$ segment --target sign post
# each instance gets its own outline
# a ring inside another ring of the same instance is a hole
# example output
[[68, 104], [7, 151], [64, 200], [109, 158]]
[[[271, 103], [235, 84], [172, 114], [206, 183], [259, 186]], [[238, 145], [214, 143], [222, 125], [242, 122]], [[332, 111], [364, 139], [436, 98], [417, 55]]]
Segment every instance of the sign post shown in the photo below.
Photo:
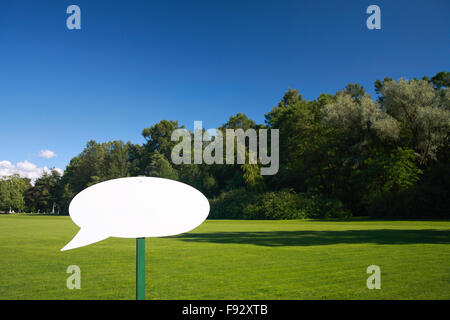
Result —
[[152, 177], [126, 177], [105, 181], [91, 186], [77, 194], [72, 200], [69, 206], [71, 220], [81, 228], [73, 239], [60, 250], [64, 251], [86, 246], [112, 237], [136, 239], [136, 300], [145, 300], [145, 280], [146, 276], [145, 265], [145, 243], [147, 237], [161, 237], [177, 235], [192, 230], [204, 222], [208, 215], [210, 208], [208, 200], [200, 191], [184, 183], [168, 179]]
[[136, 300], [145, 300], [145, 238], [136, 238]]

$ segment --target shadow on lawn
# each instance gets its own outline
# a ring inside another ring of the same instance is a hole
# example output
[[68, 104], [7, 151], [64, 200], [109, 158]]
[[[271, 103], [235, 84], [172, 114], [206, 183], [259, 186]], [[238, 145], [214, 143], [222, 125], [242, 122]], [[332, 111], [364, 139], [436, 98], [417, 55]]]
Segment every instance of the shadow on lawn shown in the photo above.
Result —
[[450, 244], [450, 230], [400, 230], [384, 229], [382, 230], [357, 230], [335, 231], [284, 231], [262, 232], [230, 232], [208, 233], [188, 233], [173, 237], [183, 241], [237, 244], [251, 244], [263, 246], [308, 246], [319, 245], [342, 244], [375, 243], [373, 244]]

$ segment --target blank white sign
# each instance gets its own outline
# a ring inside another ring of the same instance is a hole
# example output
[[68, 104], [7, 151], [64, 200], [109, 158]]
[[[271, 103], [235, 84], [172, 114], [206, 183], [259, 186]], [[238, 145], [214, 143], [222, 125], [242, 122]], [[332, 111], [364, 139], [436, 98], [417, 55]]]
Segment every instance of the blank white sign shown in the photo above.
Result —
[[110, 180], [94, 185], [84, 190], [74, 197], [69, 207], [69, 214], [74, 223], [82, 229], [77, 234], [61, 251], [77, 248], [103, 240], [109, 237], [134, 238], [147, 237], [159, 237], [175, 235], [189, 231], [197, 227], [207, 218], [210, 208], [207, 198], [198, 190], [186, 184], [173, 180], [151, 177], [132, 177]]

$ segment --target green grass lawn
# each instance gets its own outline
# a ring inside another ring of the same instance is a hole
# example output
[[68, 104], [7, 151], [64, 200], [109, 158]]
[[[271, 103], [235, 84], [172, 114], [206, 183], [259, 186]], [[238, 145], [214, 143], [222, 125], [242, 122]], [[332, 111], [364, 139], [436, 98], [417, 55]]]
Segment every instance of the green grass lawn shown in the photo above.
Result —
[[[450, 221], [369, 221], [364, 219], [341, 221], [240, 221], [218, 220], [207, 221], [192, 232], [175, 237], [147, 239], [147, 298], [154, 299], [450, 299]], [[0, 299], [135, 299], [135, 240], [111, 238], [89, 246], [64, 252], [59, 251], [79, 230], [68, 217], [48, 216], [0, 215]], [[381, 267], [381, 290], [368, 290], [366, 268], [373, 264]], [[68, 265], [78, 265], [81, 269], [81, 290], [66, 289]]]

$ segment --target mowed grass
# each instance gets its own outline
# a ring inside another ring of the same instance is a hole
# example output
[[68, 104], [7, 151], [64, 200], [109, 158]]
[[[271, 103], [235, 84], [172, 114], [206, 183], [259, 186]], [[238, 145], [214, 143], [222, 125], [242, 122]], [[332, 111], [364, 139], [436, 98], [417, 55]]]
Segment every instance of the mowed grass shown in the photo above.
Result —
[[[358, 220], [336, 221], [247, 221], [209, 220], [191, 232], [177, 237], [147, 239], [147, 283], [146, 294], [148, 299], [450, 299], [450, 221], [380, 221]], [[79, 230], [68, 217], [48, 216], [0, 215], [0, 299], [135, 299], [135, 240], [111, 238], [89, 246], [64, 252], [59, 251]], [[369, 265], [378, 265], [381, 269], [381, 290], [369, 290], [366, 286], [367, 275], [366, 270]], [[69, 290], [66, 286], [68, 265], [78, 265], [81, 269], [81, 290]]]

